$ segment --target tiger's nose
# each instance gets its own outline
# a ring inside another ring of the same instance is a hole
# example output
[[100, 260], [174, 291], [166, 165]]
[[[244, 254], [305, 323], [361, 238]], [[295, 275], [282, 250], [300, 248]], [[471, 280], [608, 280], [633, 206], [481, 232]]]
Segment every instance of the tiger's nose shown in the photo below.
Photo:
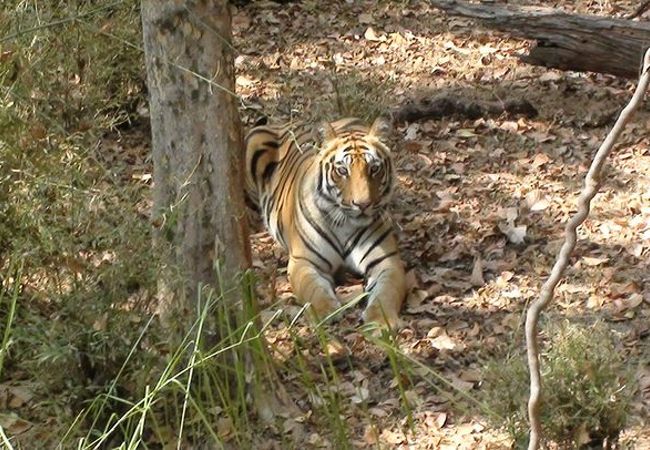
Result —
[[352, 202], [354, 206], [358, 207], [360, 210], [364, 210], [368, 208], [369, 207], [371, 203], [370, 200], [355, 200]]

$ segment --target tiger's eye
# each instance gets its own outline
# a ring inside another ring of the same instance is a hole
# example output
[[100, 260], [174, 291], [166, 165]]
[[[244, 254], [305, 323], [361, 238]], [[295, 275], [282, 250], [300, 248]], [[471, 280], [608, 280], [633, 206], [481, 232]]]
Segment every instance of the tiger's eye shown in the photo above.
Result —
[[345, 166], [341, 165], [336, 167], [336, 171], [338, 175], [344, 177], [348, 175], [348, 170]]
[[381, 165], [377, 163], [370, 165], [370, 174], [372, 175], [376, 175], [381, 169]]

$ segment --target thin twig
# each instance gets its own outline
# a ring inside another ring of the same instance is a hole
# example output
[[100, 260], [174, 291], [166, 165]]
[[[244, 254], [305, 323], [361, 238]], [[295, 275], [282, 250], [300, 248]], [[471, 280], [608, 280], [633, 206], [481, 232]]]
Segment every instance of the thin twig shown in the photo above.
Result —
[[109, 4], [101, 6], [82, 13], [36, 26], [21, 30], [7, 36], [0, 38], [0, 44], [14, 39], [26, 34], [35, 32], [54, 27], [76, 21], [84, 17], [86, 17], [114, 7], [124, 3], [124, 0], [120, 0]]
[[630, 101], [621, 113], [595, 155], [585, 179], [585, 185], [578, 199], [578, 210], [567, 224], [565, 231], [565, 240], [559, 252], [549, 277], [542, 287], [538, 299], [528, 308], [525, 327], [530, 379], [530, 393], [528, 405], [530, 428], [529, 450], [538, 450], [541, 439], [540, 401], [541, 395], [541, 386], [539, 362], [539, 352], [537, 338], [539, 317], [543, 309], [549, 304], [553, 297], [554, 291], [569, 263], [569, 259], [575, 247], [577, 239], [577, 227], [581, 225], [587, 217], [589, 213], [591, 201], [598, 191], [602, 166], [624, 128], [641, 102], [650, 82], [650, 47], [644, 54], [642, 70], [637, 87]]
[[8, 450], [14, 450], [14, 448], [11, 443], [9, 439], [5, 433], [2, 426], [0, 426], [0, 442], [4, 444], [7, 449]]
[[[243, 98], [238, 95], [234, 92], [228, 89], [208, 78], [169, 59], [163, 57], [161, 59], [164, 63], [168, 64], [205, 82], [211, 87], [215, 87], [238, 99], [243, 107], [247, 107], [247, 106]], [[133, 43], [111, 33], [94, 28], [92, 24], [88, 22], [79, 20], [79, 22], [85, 25], [96, 33], [116, 40], [131, 48], [144, 53], [144, 48], [140, 45]]]
[[626, 17], [626, 19], [630, 20], [639, 17], [645, 13], [649, 8], [650, 10], [650, 0], [645, 0], [647, 1], [642, 2], [636, 10]]

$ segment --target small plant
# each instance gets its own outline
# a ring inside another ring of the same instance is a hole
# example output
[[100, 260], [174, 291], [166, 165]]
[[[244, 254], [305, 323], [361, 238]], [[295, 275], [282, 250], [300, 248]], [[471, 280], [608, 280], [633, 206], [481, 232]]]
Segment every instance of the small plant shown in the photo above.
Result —
[[[304, 77], [306, 85], [320, 86], [327, 85], [326, 90], [319, 99], [307, 108], [302, 105], [302, 96], [296, 98], [296, 93], [289, 87], [285, 87], [283, 95], [286, 101], [290, 101], [292, 114], [297, 114], [291, 117], [292, 120], [305, 120], [315, 122], [326, 120], [332, 121], [346, 117], [356, 117], [370, 123], [379, 116], [388, 112], [395, 102], [387, 93], [393, 91], [397, 85], [397, 81], [393, 78], [388, 76], [379, 78], [354, 71], [345, 72], [332, 69], [314, 76]], [[271, 117], [284, 113], [280, 112], [266, 111]]]
[[[569, 446], [578, 447], [588, 443], [599, 442], [616, 438], [626, 422], [628, 407], [634, 390], [631, 385], [632, 375], [616, 345], [612, 333], [601, 322], [589, 328], [567, 323], [560, 326], [552, 326], [546, 331], [549, 338], [547, 354], [543, 355], [542, 370], [544, 404], [542, 408], [542, 421], [547, 436], [565, 448]], [[527, 415], [528, 373], [524, 355], [509, 355], [506, 360], [494, 360], [489, 362], [484, 371], [484, 400], [496, 414], [493, 418], [494, 425], [506, 427], [518, 447], [526, 441], [528, 429]]]
[[371, 121], [388, 111], [391, 100], [386, 94], [396, 82], [389, 80], [378, 81], [372, 78], [368, 80], [361, 77], [355, 73], [337, 74], [331, 79], [334, 91], [334, 97], [330, 106], [332, 110], [328, 109], [325, 105], [325, 115], [333, 119], [344, 117], [358, 117], [367, 121]]

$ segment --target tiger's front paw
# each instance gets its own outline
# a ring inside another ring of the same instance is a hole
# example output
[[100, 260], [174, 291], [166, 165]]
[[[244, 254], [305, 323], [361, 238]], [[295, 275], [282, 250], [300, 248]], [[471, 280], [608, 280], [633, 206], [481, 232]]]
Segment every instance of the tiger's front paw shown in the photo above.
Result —
[[341, 307], [341, 303], [338, 299], [326, 298], [319, 298], [311, 301], [310, 309], [311, 313], [316, 319], [321, 320], [323, 319], [339, 308]]
[[362, 315], [364, 322], [369, 323], [375, 323], [381, 326], [387, 327], [391, 329], [397, 329], [403, 326], [403, 323], [396, 311], [386, 308], [382, 308], [382, 305], [378, 303], [371, 303], [364, 311]]

